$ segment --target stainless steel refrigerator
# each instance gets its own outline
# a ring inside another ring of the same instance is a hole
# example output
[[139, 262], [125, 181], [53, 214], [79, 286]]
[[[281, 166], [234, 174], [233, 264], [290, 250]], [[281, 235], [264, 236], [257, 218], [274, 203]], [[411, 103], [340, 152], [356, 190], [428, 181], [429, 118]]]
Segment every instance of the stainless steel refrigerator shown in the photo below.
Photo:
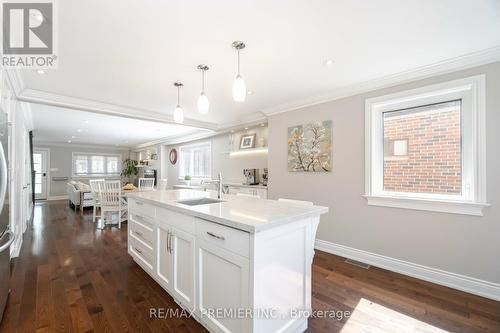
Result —
[[10, 246], [14, 240], [14, 235], [9, 228], [9, 212], [10, 208], [9, 201], [9, 191], [8, 146], [9, 135], [7, 119], [8, 120], [7, 114], [0, 109], [0, 193], [0, 322], [1, 322], [9, 292], [10, 268]]

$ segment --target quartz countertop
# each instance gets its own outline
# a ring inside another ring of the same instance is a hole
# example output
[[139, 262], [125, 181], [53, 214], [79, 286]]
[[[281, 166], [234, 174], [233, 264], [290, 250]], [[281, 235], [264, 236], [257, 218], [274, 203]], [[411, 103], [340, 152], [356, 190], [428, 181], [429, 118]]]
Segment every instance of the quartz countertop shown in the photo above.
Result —
[[201, 218], [251, 233], [254, 233], [283, 225], [303, 218], [314, 217], [328, 212], [328, 207], [318, 206], [311, 206], [274, 200], [270, 200], [224, 194], [222, 198], [223, 202], [194, 206], [190, 206], [177, 202], [186, 200], [204, 198], [210, 198], [217, 199], [217, 194], [212, 192], [184, 189], [174, 190], [151, 191], [128, 193], [125, 195], [129, 198], [135, 199], [181, 213]]

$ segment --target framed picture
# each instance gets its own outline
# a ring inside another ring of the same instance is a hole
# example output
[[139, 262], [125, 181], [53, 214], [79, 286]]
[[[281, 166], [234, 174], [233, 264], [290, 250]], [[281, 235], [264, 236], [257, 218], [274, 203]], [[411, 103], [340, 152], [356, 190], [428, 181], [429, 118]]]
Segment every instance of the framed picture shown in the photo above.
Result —
[[288, 171], [297, 172], [330, 172], [332, 169], [332, 120], [328, 120], [294, 126], [288, 128]]
[[177, 161], [177, 151], [174, 147], [173, 150], [172, 148], [169, 154], [169, 159], [172, 165], [175, 165]]
[[240, 149], [245, 149], [254, 148], [255, 146], [255, 144], [256, 134], [250, 134], [246, 135], [246, 134], [241, 136], [240, 147]]

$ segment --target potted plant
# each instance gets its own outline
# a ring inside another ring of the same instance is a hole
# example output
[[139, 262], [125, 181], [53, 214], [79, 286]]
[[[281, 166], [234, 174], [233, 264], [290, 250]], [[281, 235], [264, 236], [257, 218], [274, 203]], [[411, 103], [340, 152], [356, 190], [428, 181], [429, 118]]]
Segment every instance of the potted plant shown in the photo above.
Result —
[[123, 167], [120, 175], [125, 178], [125, 183], [131, 183], [131, 179], [132, 177], [137, 175], [138, 173], [138, 162], [129, 158], [128, 158], [123, 161]]
[[186, 175], [184, 178], [185, 183], [188, 187], [190, 184], [191, 179], [192, 179], [190, 175]]

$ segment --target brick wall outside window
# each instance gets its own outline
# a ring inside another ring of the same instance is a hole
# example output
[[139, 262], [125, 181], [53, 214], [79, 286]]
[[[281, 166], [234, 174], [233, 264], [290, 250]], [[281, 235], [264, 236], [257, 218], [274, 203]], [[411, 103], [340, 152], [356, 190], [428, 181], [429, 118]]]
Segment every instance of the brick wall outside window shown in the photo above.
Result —
[[[384, 190], [389, 191], [457, 195], [461, 194], [461, 144], [460, 113], [461, 104], [459, 100], [435, 105], [419, 107], [407, 110], [384, 113], [384, 180]], [[394, 146], [393, 141], [407, 140], [407, 156], [395, 156], [393, 152], [387, 150]]]

